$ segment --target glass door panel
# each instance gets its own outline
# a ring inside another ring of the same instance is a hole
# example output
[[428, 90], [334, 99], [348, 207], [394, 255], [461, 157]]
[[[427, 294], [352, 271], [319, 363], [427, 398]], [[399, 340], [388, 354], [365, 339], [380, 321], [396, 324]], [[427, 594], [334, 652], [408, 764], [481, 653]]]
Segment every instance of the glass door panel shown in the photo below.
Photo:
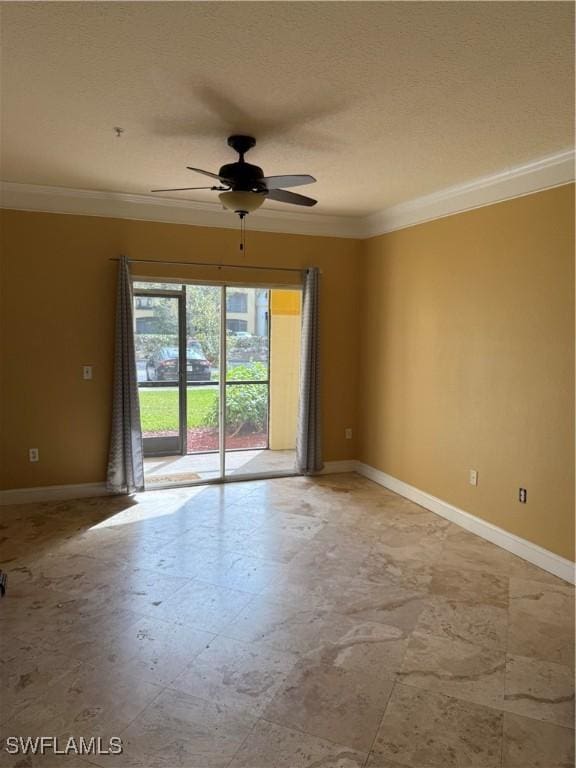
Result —
[[226, 381], [225, 388], [226, 406], [224, 435], [225, 445], [225, 470], [227, 475], [253, 474], [262, 471], [263, 459], [268, 448], [269, 398], [269, 306], [270, 290], [263, 288], [226, 287]]
[[295, 456], [299, 393], [302, 291], [298, 289], [272, 289], [270, 299], [270, 365], [269, 438], [268, 465], [277, 473], [293, 472], [295, 467]]
[[184, 340], [183, 333], [182, 297], [178, 295], [155, 295], [151, 293], [136, 293], [134, 297], [134, 325], [135, 347], [144, 456], [163, 456], [183, 453], [183, 418], [185, 407], [182, 390], [181, 359]]
[[202, 285], [184, 285], [186, 300], [186, 331], [188, 355], [186, 395], [187, 399], [186, 462], [190, 475], [197, 481], [222, 478], [220, 450], [220, 364], [222, 288], [218, 286]]

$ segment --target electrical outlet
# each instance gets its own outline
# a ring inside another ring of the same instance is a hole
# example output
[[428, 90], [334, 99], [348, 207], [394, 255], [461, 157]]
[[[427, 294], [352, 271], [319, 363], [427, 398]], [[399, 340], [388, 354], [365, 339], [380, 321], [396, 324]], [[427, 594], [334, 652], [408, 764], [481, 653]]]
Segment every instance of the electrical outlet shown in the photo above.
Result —
[[518, 499], [520, 503], [527, 503], [527, 490], [524, 488], [519, 488], [519, 494]]
[[352, 428], [346, 428], [345, 431], [345, 438], [348, 439], [352, 439]]
[[92, 380], [93, 376], [93, 369], [91, 365], [84, 365], [83, 368], [83, 379], [86, 380]]
[[29, 451], [29, 461], [33, 463], [38, 462], [39, 460], [39, 452], [38, 448], [30, 448]]
[[478, 474], [477, 470], [473, 469], [469, 469], [469, 484], [472, 486], [477, 486], [478, 482]]

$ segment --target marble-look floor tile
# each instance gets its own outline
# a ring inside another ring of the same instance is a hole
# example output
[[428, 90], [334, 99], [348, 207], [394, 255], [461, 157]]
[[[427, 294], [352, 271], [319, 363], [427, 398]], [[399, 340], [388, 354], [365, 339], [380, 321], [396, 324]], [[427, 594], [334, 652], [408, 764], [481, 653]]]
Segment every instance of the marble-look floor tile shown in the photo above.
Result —
[[260, 594], [266, 585], [277, 575], [283, 573], [283, 563], [270, 560], [266, 560], [260, 557], [254, 557], [236, 553], [229, 559], [229, 564], [227, 570], [221, 570], [219, 561], [214, 567], [210, 566], [207, 572], [203, 573], [201, 578], [224, 587], [230, 587], [230, 589], [239, 589], [245, 592], [250, 592], [255, 595]]
[[431, 598], [421, 614], [416, 629], [416, 633], [426, 633], [439, 637], [467, 642], [487, 648], [505, 650], [508, 624], [508, 613], [505, 609], [498, 606], [481, 603], [476, 604], [456, 602], [445, 598]]
[[73, 595], [85, 596], [90, 593], [101, 592], [113, 593], [114, 584], [121, 583], [122, 576], [126, 568], [126, 564], [76, 553], [60, 557], [52, 550], [36, 561], [31, 569], [30, 587], [39, 595], [45, 588]]
[[[251, 558], [258, 558], [269, 562], [288, 563], [303, 550], [306, 544], [306, 540], [287, 532], [258, 528], [249, 534], [236, 551]], [[266, 587], [267, 579], [260, 586]]]
[[[0, 768], [89, 768], [98, 764], [91, 761], [87, 756], [79, 757], [72, 753], [64, 755], [58, 753], [53, 750], [34, 755], [29, 752], [25, 755], [21, 752], [18, 754], [11, 754], [7, 752], [2, 740], [0, 737]], [[63, 751], [66, 747], [65, 741], [55, 748]], [[14, 749], [13, 742], [9, 749]]]
[[523, 656], [509, 655], [506, 664], [506, 681], [504, 701], [502, 708], [517, 714], [574, 728], [574, 674], [571, 668], [562, 665]]
[[91, 592], [89, 597], [85, 599], [75, 595], [73, 601], [62, 603], [62, 608], [59, 613], [55, 612], [49, 622], [37, 624], [30, 624], [27, 631], [20, 626], [20, 639], [34, 647], [37, 655], [65, 652], [68, 658], [87, 662], [92, 658], [99, 655], [127, 629], [139, 620], [142, 616], [127, 609], [114, 607], [104, 608], [106, 600]]
[[541, 582], [528, 581], [514, 578], [510, 580], [510, 622], [508, 636], [508, 651], [513, 654], [538, 658], [574, 667], [574, 635], [575, 631], [574, 612], [574, 589], [569, 586], [548, 585]]
[[3, 728], [13, 733], [27, 735], [44, 734], [66, 737], [76, 734], [91, 736], [116, 736], [160, 694], [161, 687], [143, 680], [137, 673], [107, 659], [99, 659], [93, 664], [83, 663], [77, 665], [45, 687], [40, 694], [5, 723]]
[[510, 609], [528, 614], [533, 618], [548, 624], [573, 626], [575, 614], [575, 589], [571, 585], [559, 583], [549, 584], [538, 581], [531, 581], [523, 579], [510, 578]]
[[422, 544], [429, 539], [435, 557], [440, 546], [445, 541], [450, 524], [444, 519], [412, 503], [405, 499], [401, 501], [396, 500], [390, 501], [378, 501], [367, 506], [361, 517], [361, 530], [372, 533], [382, 543], [397, 547], [412, 544]]
[[286, 652], [281, 652], [256, 643], [245, 643], [219, 636], [190, 663], [185, 671], [173, 682], [172, 687], [191, 695], [214, 703], [236, 708], [242, 711], [259, 714], [274, 696], [285, 681], [288, 674], [297, 662], [297, 656]]
[[[288, 532], [292, 535], [306, 541], [312, 541], [322, 531], [325, 526], [324, 522], [320, 520], [312, 519], [308, 516], [299, 514], [295, 512], [283, 510], [277, 512], [272, 517], [268, 509], [264, 527], [268, 529], [272, 527], [274, 529]], [[297, 498], [295, 502], [297, 505]]]
[[171, 543], [175, 537], [169, 535], [150, 537], [132, 526], [106, 525], [91, 527], [86, 531], [82, 531], [66, 540], [53, 550], [61, 557], [77, 554], [89, 553], [93, 557], [136, 566], [140, 564], [144, 565], [148, 556], [155, 554], [163, 547]]
[[393, 678], [375, 677], [355, 669], [345, 669], [339, 666], [319, 664], [303, 660], [292, 671], [283, 687], [263, 713], [264, 718], [280, 725], [307, 733], [364, 752], [369, 750], [384, 712], [393, 684]]
[[502, 650], [485, 648], [460, 640], [452, 640], [427, 634], [414, 633], [409, 643], [399, 675], [404, 684], [441, 692], [447, 695], [488, 706], [502, 708], [504, 696], [505, 654]]
[[[109, 663], [117, 665], [124, 673], [128, 672], [143, 680], [161, 685], [167, 685], [179, 678], [197, 656], [202, 653], [214, 638], [214, 634], [177, 623], [143, 617], [119, 635], [117, 639], [105, 648], [100, 658]], [[98, 663], [100, 657], [94, 656], [94, 662]]]
[[17, 636], [21, 634], [26, 635], [31, 626], [39, 625], [47, 627], [60, 620], [63, 615], [68, 617], [74, 610], [87, 605], [87, 600], [51, 589], [44, 589], [40, 593], [23, 582], [14, 581], [10, 578], [9, 594], [10, 600], [3, 601], [1, 614], [2, 624], [2, 641], [6, 635]]
[[[567, 768], [572, 758], [572, 718], [573, 589], [563, 582], [401, 497], [355, 474], [251, 482], [3, 508], [0, 526], [0, 563], [8, 570], [9, 592], [0, 602], [0, 676], [0, 732], [102, 735], [122, 735], [127, 749], [120, 759], [103, 756], [81, 761], [104, 768], [228, 768], [304, 768], [361, 768], [370, 751], [373, 768], [500, 768], [500, 748], [506, 768]], [[58, 759], [27, 760], [27, 765], [61, 765]], [[509, 653], [506, 681], [504, 651]]]
[[295, 575], [315, 573], [317, 578], [328, 580], [344, 577], [371, 583], [386, 585], [391, 584], [416, 591], [427, 588], [431, 578], [430, 564], [415, 557], [407, 557], [391, 554], [375, 546], [368, 548], [350, 541], [325, 545], [314, 540], [305, 550], [292, 559], [285, 572]]
[[393, 579], [385, 583], [374, 584], [363, 580], [339, 575], [329, 579], [319, 579], [310, 571], [294, 573], [288, 568], [286, 572], [271, 581], [262, 592], [262, 598], [279, 601], [303, 608], [336, 612], [358, 621], [374, 621], [395, 626], [407, 631], [413, 629], [420, 614], [424, 607], [427, 594], [426, 590], [422, 588], [415, 590], [400, 586]]
[[372, 621], [396, 627], [406, 632], [412, 631], [416, 625], [419, 617], [426, 604], [427, 590], [411, 589], [399, 586], [394, 582], [376, 585], [354, 580], [353, 584], [344, 585], [341, 594], [343, 599], [333, 605], [335, 611], [355, 621]]
[[573, 768], [575, 763], [574, 740], [574, 730], [538, 720], [530, 719], [505, 712], [504, 716], [503, 747], [503, 768]]
[[514, 577], [554, 584], [561, 584], [560, 580], [543, 570], [499, 547], [453, 524], [448, 532], [442, 555], [442, 560], [445, 565], [457, 569], [482, 571], [508, 577]]
[[432, 576], [430, 584], [430, 594], [459, 602], [464, 602], [474, 605], [481, 603], [508, 609], [508, 578], [502, 575], [474, 570], [465, 570], [448, 566], [442, 562], [432, 567]]
[[320, 610], [301, 610], [295, 606], [271, 602], [257, 597], [244, 608], [240, 614], [222, 629], [222, 634], [228, 637], [246, 642], [261, 642], [273, 648], [299, 653], [309, 652], [320, 647], [327, 642], [337, 641], [350, 627], [350, 623], [346, 618]]
[[72, 661], [65, 651], [48, 653], [40, 651], [28, 640], [14, 639], [9, 644], [2, 642], [2, 655], [0, 659], [0, 680], [1, 684], [0, 707], [0, 724], [5, 723], [18, 712], [40, 697], [50, 684], [65, 676], [74, 668], [79, 666], [79, 662]]
[[260, 720], [248, 737], [230, 764], [229, 768], [362, 768], [365, 762], [366, 754], [301, 732], [292, 730], [264, 720]]
[[255, 718], [249, 714], [166, 688], [121, 734], [125, 750], [121, 761], [113, 762], [114, 766], [135, 766], [146, 768], [225, 768], [255, 724]]
[[376, 678], [383, 675], [389, 677], [393, 676], [401, 666], [408, 643], [408, 635], [396, 627], [373, 622], [350, 623], [350, 628], [336, 640], [325, 644], [305, 655], [308, 660], [314, 660], [326, 666], [333, 666], [345, 669], [357, 669]]
[[215, 585], [198, 580], [192, 580], [175, 594], [147, 611], [147, 615], [158, 618], [179, 623], [209, 632], [218, 632], [222, 629], [249, 604], [254, 596], [248, 593]]
[[[416, 526], [406, 523], [402, 526], [391, 521], [376, 528], [368, 527], [363, 521], [356, 527], [344, 527], [340, 525], [326, 524], [313, 539], [314, 546], [323, 546], [327, 547], [350, 544], [363, 547], [366, 552], [372, 550], [381, 552], [397, 559], [416, 560], [423, 563], [433, 563], [440, 557], [446, 535], [442, 529], [434, 528], [428, 531], [420, 526]], [[380, 513], [372, 512], [367, 510], [367, 515], [375, 515]]]
[[368, 768], [386, 768], [397, 765], [409, 768], [501, 768], [502, 722], [502, 713], [495, 710], [433, 692], [396, 684], [377, 735], [367, 764]]
[[138, 612], [144, 612], [178, 593], [184, 587], [190, 583], [191, 579], [167, 576], [148, 569], [127, 567], [123, 573], [112, 585], [112, 592], [109, 597], [109, 604], [119, 606]]
[[274, 577], [283, 572], [284, 564], [280, 561], [267, 560], [261, 557], [256, 557], [227, 548], [220, 549], [206, 548], [199, 551], [182, 548], [176, 550], [160, 551], [157, 567], [161, 572], [168, 575], [199, 579], [218, 586], [259, 594]]
[[510, 611], [507, 648], [509, 653], [557, 663], [574, 668], [574, 627], [540, 621], [519, 610], [514, 609]]

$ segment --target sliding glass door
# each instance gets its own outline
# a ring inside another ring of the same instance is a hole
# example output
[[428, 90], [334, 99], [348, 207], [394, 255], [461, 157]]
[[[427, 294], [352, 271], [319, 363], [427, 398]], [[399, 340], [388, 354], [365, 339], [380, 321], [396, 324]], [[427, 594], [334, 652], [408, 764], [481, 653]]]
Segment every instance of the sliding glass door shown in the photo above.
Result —
[[301, 293], [299, 289], [278, 289], [266, 287], [205, 285], [178, 283], [155, 283], [140, 281], [135, 283], [134, 315], [141, 416], [144, 445], [146, 483], [148, 487], [209, 482], [294, 473], [298, 389]]

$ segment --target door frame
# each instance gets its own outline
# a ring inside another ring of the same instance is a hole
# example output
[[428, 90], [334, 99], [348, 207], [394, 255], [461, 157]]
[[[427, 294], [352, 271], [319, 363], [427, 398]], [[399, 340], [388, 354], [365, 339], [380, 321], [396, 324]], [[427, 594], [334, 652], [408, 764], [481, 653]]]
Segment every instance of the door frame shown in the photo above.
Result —
[[178, 436], [150, 437], [142, 439], [144, 457], [186, 455], [187, 449], [187, 349], [186, 326], [186, 288], [184, 284], [180, 290], [154, 289], [133, 289], [133, 298], [143, 297], [154, 298], [171, 298], [177, 300], [178, 333], [178, 415], [179, 423]]
[[[302, 474], [295, 470], [233, 475], [226, 475], [226, 447], [225, 438], [227, 345], [226, 332], [226, 289], [236, 287], [286, 290], [303, 291], [303, 284], [281, 283], [259, 283], [239, 281], [223, 281], [200, 279], [132, 275], [132, 283], [150, 283], [175, 284], [181, 286], [180, 290], [133, 288], [133, 296], [165, 295], [182, 297], [180, 320], [183, 324], [184, 332], [183, 338], [184, 346], [182, 351], [186, 354], [186, 285], [220, 288], [220, 303], [221, 309], [220, 332], [219, 401], [219, 446], [218, 450], [220, 471], [218, 477], [207, 478], [182, 484], [169, 483], [162, 485], [155, 485], [153, 490], [231, 483], [279, 477], [293, 477]], [[267, 387], [268, 391], [267, 450], [269, 450], [271, 358], [271, 313], [269, 302], [268, 321], [268, 370]], [[184, 371], [184, 384], [179, 386], [184, 402], [181, 408], [181, 425], [187, 426], [187, 390], [186, 371]], [[187, 455], [187, 428], [181, 445], [182, 455]]]

